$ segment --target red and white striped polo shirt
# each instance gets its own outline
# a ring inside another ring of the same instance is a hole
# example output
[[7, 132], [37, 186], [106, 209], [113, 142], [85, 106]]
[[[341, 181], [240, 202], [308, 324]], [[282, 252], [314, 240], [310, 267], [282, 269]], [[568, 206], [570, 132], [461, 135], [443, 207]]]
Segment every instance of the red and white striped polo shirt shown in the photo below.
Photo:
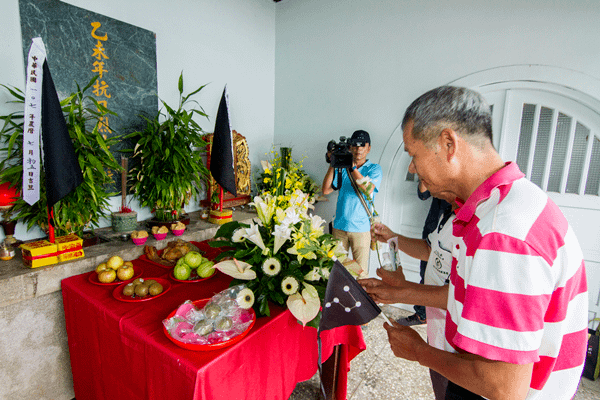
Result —
[[535, 363], [527, 399], [570, 399], [576, 391], [583, 367], [586, 353], [588, 301], [585, 269], [582, 252], [574, 233], [560, 210], [541, 189], [526, 179], [515, 163], [508, 164], [480, 185], [459, 210], [453, 223], [453, 256], [446, 322], [447, 351], [456, 352], [457, 348], [491, 359], [517, 364]]

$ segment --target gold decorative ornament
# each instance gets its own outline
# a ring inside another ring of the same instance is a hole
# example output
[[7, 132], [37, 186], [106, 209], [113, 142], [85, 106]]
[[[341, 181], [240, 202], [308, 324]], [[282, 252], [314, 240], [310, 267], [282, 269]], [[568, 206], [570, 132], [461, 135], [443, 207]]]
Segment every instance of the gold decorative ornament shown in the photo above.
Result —
[[[249, 150], [246, 138], [234, 130], [232, 132], [233, 140], [234, 160], [236, 183], [237, 196], [235, 197], [230, 193], [224, 193], [223, 206], [227, 208], [246, 204], [250, 202], [251, 184], [251, 164], [249, 158]], [[219, 186], [211, 175], [208, 187], [207, 199], [200, 203], [204, 206], [210, 206], [212, 194], [219, 192]], [[210, 161], [210, 152], [213, 138], [213, 134], [208, 134], [204, 138], [207, 143], [207, 153]]]

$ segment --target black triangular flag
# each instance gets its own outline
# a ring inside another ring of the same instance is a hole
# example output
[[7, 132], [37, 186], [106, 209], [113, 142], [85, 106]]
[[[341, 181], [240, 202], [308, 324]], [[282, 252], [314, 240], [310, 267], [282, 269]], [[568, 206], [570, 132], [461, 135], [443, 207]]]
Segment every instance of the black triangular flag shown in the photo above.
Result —
[[376, 304], [362, 287], [340, 262], [336, 260], [331, 270], [328, 281], [325, 294], [322, 314], [319, 326], [319, 332], [347, 325], [362, 325], [367, 323], [376, 317], [381, 313], [380, 307]]
[[65, 120], [47, 62], [43, 63], [42, 102], [42, 125], [43, 157], [46, 185], [47, 206], [50, 210], [53, 205], [62, 199], [79, 186], [83, 181], [83, 175], [73, 147], [73, 143], [68, 131]]
[[210, 167], [210, 171], [216, 182], [233, 195], [237, 197], [236, 183], [234, 165], [233, 146], [232, 133], [230, 128], [226, 89], [225, 87], [219, 106], [216, 119], [211, 150]]

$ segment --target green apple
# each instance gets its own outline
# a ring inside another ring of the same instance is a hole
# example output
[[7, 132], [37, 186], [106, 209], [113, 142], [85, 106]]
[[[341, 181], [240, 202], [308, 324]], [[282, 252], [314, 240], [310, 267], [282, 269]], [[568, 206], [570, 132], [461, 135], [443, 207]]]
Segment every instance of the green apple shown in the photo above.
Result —
[[184, 263], [175, 266], [174, 271], [173, 273], [175, 278], [179, 280], [187, 280], [190, 276], [191, 272], [191, 268]]
[[210, 276], [215, 272], [214, 263], [213, 261], [208, 260], [199, 265], [196, 271], [198, 275], [198, 276], [202, 278], [206, 278]]
[[186, 258], [182, 257], [178, 259], [176, 263], [177, 267], [179, 265], [187, 265], [186, 261], [185, 263], [185, 259]]
[[203, 258], [201, 254], [199, 252], [195, 251], [189, 251], [184, 257], [185, 263], [189, 265], [192, 268], [196, 268], [203, 262]]

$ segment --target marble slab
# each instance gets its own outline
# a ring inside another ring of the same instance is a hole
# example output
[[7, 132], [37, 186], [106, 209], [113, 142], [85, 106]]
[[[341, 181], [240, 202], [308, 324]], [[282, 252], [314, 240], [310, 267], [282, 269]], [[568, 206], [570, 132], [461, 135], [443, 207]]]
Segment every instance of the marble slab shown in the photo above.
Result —
[[[148, 30], [56, 0], [19, 0], [23, 53], [25, 65], [33, 37], [42, 37], [46, 48], [48, 64], [60, 99], [68, 97], [78, 86], [85, 87], [96, 74], [100, 77], [86, 93], [99, 101], [105, 101], [108, 108], [117, 113], [118, 117], [108, 116], [108, 128], [102, 132], [108, 136], [127, 133], [140, 129], [146, 125], [140, 115], [154, 116], [158, 110], [156, 44], [156, 34]], [[121, 148], [131, 148], [130, 144], [121, 142], [110, 149], [119, 163]], [[114, 187], [110, 189], [119, 191], [121, 178], [119, 173], [111, 171], [114, 181]]]

